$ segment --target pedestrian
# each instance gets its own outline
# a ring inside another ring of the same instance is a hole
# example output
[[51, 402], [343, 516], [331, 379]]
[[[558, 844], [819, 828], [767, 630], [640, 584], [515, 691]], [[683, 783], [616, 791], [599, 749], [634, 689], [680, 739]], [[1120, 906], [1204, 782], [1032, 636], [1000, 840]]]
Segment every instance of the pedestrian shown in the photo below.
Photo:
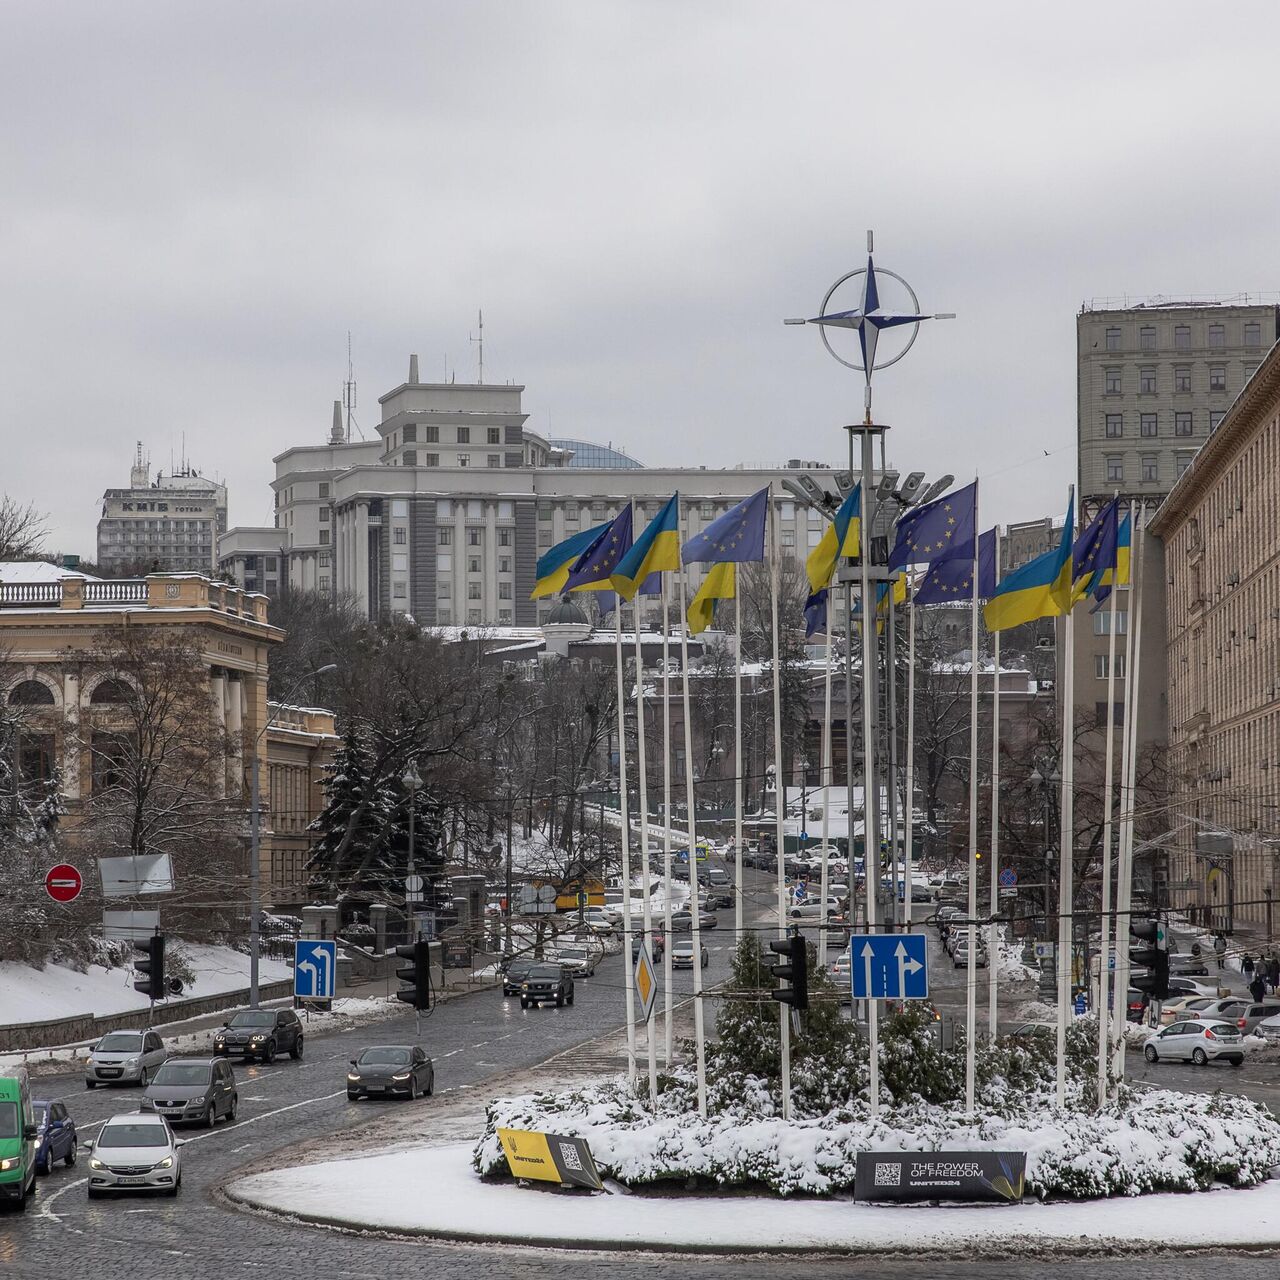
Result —
[[1249, 985], [1249, 991], [1254, 1001], [1260, 1003], [1263, 999], [1266, 993], [1266, 984], [1260, 971]]
[[1214, 937], [1213, 947], [1217, 962], [1217, 967], [1218, 971], [1224, 970], [1224, 961], [1227, 948], [1225, 937], [1220, 933]]
[[1247, 952], [1242, 956], [1241, 971], [1247, 985], [1252, 981], [1254, 970], [1254, 963], [1252, 958]]
[[1269, 979], [1273, 994], [1280, 989], [1280, 956], [1273, 952], [1269, 962]]

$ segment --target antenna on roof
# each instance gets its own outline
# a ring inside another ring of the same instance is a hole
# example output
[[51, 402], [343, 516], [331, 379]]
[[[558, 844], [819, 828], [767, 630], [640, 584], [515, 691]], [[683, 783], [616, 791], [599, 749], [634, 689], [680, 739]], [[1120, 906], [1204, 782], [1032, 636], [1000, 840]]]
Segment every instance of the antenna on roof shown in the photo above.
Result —
[[478, 336], [470, 336], [469, 341], [478, 344], [479, 373], [478, 380], [479, 384], [484, 384], [484, 351], [483, 320], [482, 310], [478, 310]]
[[345, 410], [346, 423], [345, 432], [345, 442], [350, 444], [354, 410], [357, 400], [357, 388], [353, 367], [351, 330], [347, 334], [348, 358], [347, 378], [343, 386], [343, 403]]

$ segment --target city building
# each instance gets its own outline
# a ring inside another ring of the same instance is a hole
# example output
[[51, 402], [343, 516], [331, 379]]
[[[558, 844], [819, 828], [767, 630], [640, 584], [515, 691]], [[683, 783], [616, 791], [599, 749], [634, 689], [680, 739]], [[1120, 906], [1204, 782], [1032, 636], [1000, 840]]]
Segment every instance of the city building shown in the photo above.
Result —
[[1163, 548], [1163, 584], [1167, 598], [1167, 638], [1152, 675], [1168, 688], [1168, 762], [1172, 803], [1168, 817], [1169, 898], [1173, 906], [1196, 910], [1211, 926], [1228, 929], [1248, 920], [1260, 924], [1274, 939], [1273, 900], [1280, 892], [1275, 854], [1280, 847], [1280, 809], [1275, 787], [1280, 774], [1280, 347], [1272, 347], [1149, 524], [1153, 540]]
[[97, 528], [97, 565], [106, 574], [145, 573], [215, 572], [217, 568], [217, 539], [227, 529], [227, 492], [225, 486], [185, 465], [168, 475], [159, 471], [153, 481], [139, 441], [128, 488], [107, 489], [104, 494], [102, 512]]
[[262, 593], [273, 599], [277, 599], [283, 587], [287, 587], [288, 558], [280, 530], [272, 526], [260, 527], [237, 526], [218, 538], [218, 567], [221, 575], [228, 578], [243, 590]]
[[609, 444], [600, 444], [582, 440], [563, 438], [551, 438], [549, 442], [552, 450], [564, 455], [564, 460], [559, 464], [573, 468], [629, 470], [643, 469], [644, 464]]

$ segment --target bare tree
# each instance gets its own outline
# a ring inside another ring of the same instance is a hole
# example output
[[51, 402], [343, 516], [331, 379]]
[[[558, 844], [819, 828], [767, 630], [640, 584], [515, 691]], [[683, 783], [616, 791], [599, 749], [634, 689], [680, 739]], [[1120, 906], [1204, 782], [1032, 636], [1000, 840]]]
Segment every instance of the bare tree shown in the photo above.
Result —
[[0, 562], [30, 560], [37, 557], [48, 530], [46, 518], [32, 504], [24, 505], [6, 495], [0, 495]]

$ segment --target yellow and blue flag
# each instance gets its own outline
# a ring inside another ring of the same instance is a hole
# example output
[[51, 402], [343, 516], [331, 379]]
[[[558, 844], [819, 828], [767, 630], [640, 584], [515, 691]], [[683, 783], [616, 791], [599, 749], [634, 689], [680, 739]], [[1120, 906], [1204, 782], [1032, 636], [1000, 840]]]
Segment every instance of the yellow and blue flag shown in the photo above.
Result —
[[1059, 547], [1032, 560], [1011, 573], [996, 586], [984, 609], [984, 621], [990, 631], [1005, 630], [1039, 618], [1061, 616], [1069, 613], [1072, 606], [1072, 550], [1074, 538], [1074, 493], [1069, 503]]
[[678, 569], [680, 564], [679, 525], [679, 494], [674, 494], [664, 505], [619, 561], [610, 578], [613, 587], [623, 599], [630, 601], [650, 577], [667, 570]]
[[571, 570], [580, 557], [610, 525], [605, 524], [578, 532], [552, 547], [538, 559], [535, 571], [535, 584], [530, 598], [535, 599], [560, 594], [564, 589]]
[[861, 550], [861, 502], [860, 485], [855, 485], [839, 507], [833, 521], [824, 532], [823, 537], [807, 558], [806, 571], [811, 594], [816, 593], [830, 584], [834, 574], [836, 562], [839, 558], [859, 555]]
[[689, 635], [698, 635], [713, 623], [719, 600], [734, 598], [736, 593], [736, 561], [722, 561], [712, 566], [698, 591], [689, 603], [687, 617]]
[[955, 557], [973, 558], [973, 546], [976, 530], [978, 484], [976, 480], [969, 485], [907, 512], [898, 520], [895, 544], [888, 561], [889, 570], [899, 569], [908, 564], [930, 563]]
[[610, 577], [632, 546], [632, 508], [629, 501], [611, 522], [603, 528], [574, 564], [562, 589], [569, 591], [611, 589]]
[[769, 491], [768, 486], [740, 502], [686, 542], [682, 551], [683, 562], [739, 562], [764, 560], [765, 522], [767, 517]]
[[[947, 602], [970, 602], [973, 597], [973, 560], [971, 550], [969, 555], [932, 562], [918, 583], [913, 596], [914, 603], [921, 606]], [[978, 598], [988, 599], [994, 594], [997, 580], [995, 546], [995, 528], [980, 534], [978, 541]]]

